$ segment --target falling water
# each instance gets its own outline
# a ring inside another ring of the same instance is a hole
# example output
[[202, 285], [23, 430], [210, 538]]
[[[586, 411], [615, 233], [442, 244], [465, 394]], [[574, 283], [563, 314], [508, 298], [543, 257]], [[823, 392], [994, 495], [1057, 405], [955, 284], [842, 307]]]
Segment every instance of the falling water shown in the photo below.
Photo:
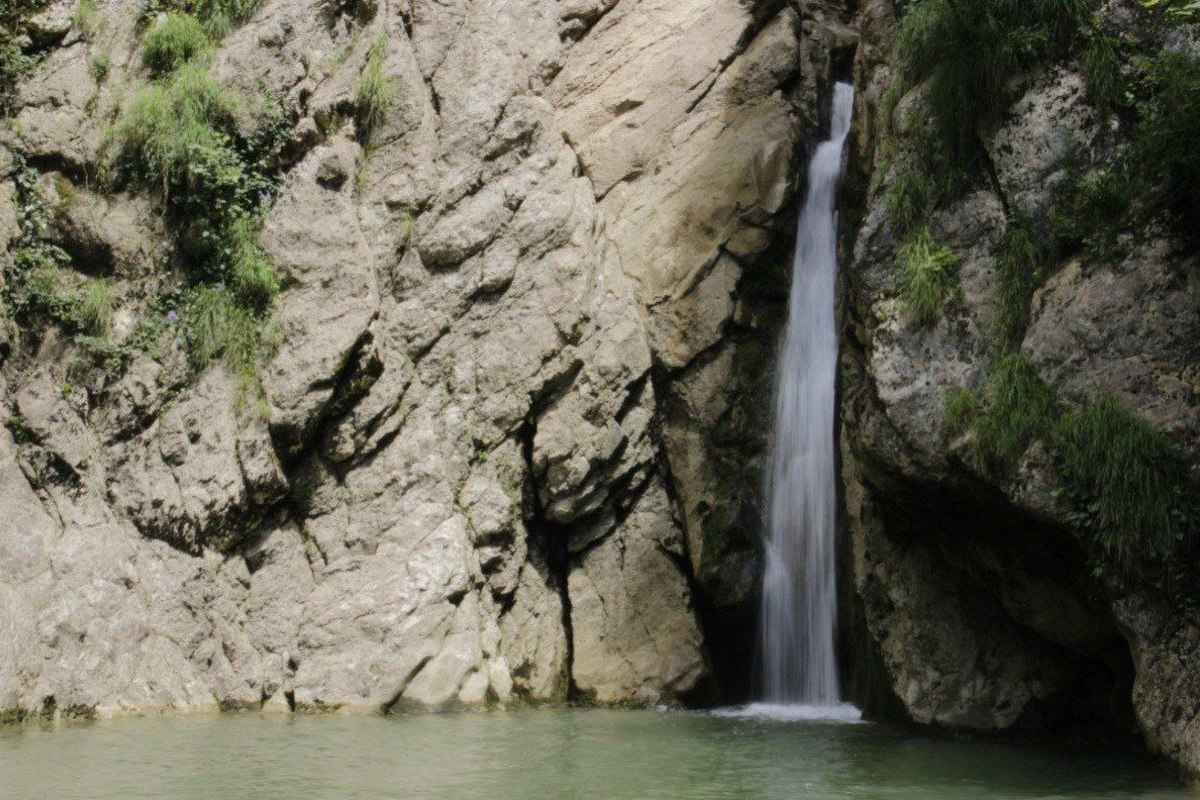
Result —
[[833, 641], [836, 613], [834, 545], [836, 486], [834, 431], [837, 340], [834, 309], [836, 272], [835, 195], [840, 177], [843, 147], [851, 122], [853, 88], [840, 82], [834, 90], [830, 140], [820, 144], [809, 165], [807, 197], [799, 220], [787, 325], [778, 372], [771, 472], [767, 489], [769, 525], [760, 627], [764, 700], [769, 703], [832, 706], [840, 700]]

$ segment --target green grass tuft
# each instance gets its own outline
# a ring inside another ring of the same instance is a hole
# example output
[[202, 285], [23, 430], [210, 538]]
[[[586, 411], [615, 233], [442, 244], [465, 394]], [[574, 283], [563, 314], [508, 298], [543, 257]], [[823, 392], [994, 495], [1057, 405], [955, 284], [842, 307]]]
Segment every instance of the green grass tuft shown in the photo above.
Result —
[[187, 63], [195, 61], [205, 61], [211, 52], [212, 43], [208, 32], [199, 20], [189, 14], [172, 12], [167, 14], [144, 35], [141, 50], [143, 63], [155, 75], [167, 74]]
[[1088, 98], [1094, 107], [1103, 115], [1109, 115], [1120, 106], [1124, 98], [1125, 89], [1117, 47], [1117, 42], [1113, 37], [1098, 32], [1091, 37], [1080, 58], [1080, 64], [1085, 80]]
[[247, 216], [241, 216], [232, 223], [227, 235], [229, 264], [228, 268], [235, 292], [244, 304], [259, 310], [269, 307], [279, 289], [279, 282], [271, 262], [258, 242], [258, 229]]
[[1029, 222], [1010, 222], [1002, 236], [998, 249], [997, 260], [999, 283], [999, 302], [996, 319], [997, 333], [1003, 349], [1008, 350], [1017, 348], [1024, 336], [1029, 322], [1031, 301], [1034, 293], [1045, 277], [1050, 254], [1043, 237], [1037, 234]]
[[1010, 471], [1034, 440], [1047, 437], [1052, 431], [1058, 417], [1059, 403], [1055, 392], [1040, 379], [1034, 366], [1023, 354], [1010, 354], [1000, 358], [990, 367], [988, 383], [984, 387], [973, 426], [975, 453], [986, 468], [999, 472]]
[[388, 41], [386, 33], [380, 33], [370, 48], [366, 63], [355, 86], [355, 120], [360, 141], [369, 143], [374, 135], [383, 124], [396, 99], [396, 91], [394, 83], [383, 73]]
[[72, 14], [72, 27], [86, 39], [91, 40], [97, 36], [101, 29], [101, 23], [97, 9], [96, 0], [79, 0]]
[[890, 220], [898, 233], [904, 234], [912, 230], [919, 224], [923, 223], [936, 197], [935, 187], [927, 174], [920, 170], [909, 169], [899, 175], [888, 189], [885, 198], [885, 206]]
[[87, 282], [78, 295], [75, 303], [74, 316], [79, 326], [86, 334], [102, 339], [107, 338], [111, 328], [111, 322], [115, 304], [112, 286], [104, 279], [95, 279]]
[[1056, 431], [1055, 444], [1062, 479], [1076, 512], [1076, 523], [1099, 545], [1114, 565], [1129, 574], [1139, 574], [1153, 581], [1161, 576], [1164, 562], [1182, 563], [1194, 549], [1200, 509], [1186, 491], [1187, 466], [1172, 438], [1118, 403], [1112, 396], [1105, 396], [1064, 416]]
[[946, 432], [952, 436], [960, 435], [968, 429], [978, 414], [980, 405], [978, 395], [970, 389], [955, 389], [945, 396], [943, 413]]
[[253, 311], [240, 304], [230, 290], [218, 285], [201, 285], [191, 289], [185, 299], [183, 319], [184, 331], [193, 365], [197, 369], [203, 369], [220, 360], [224, 362], [243, 385], [253, 384], [257, 379], [258, 366], [267, 354], [267, 345], [262, 334], [264, 324]]
[[955, 257], [948, 249], [936, 243], [927, 227], [922, 227], [901, 246], [901, 255], [904, 265], [904, 280], [901, 291], [901, 298], [908, 312], [917, 323], [924, 325], [933, 324], [940, 318], [947, 293], [951, 285], [950, 269], [955, 265]]
[[137, 94], [122, 115], [118, 131], [126, 159], [144, 179], [160, 184], [165, 195], [173, 185], [194, 183], [201, 172], [230, 147], [230, 131], [234, 131], [241, 104], [237, 95], [221, 86], [202, 66], [187, 64], [179, 68], [164, 82], [151, 85]]

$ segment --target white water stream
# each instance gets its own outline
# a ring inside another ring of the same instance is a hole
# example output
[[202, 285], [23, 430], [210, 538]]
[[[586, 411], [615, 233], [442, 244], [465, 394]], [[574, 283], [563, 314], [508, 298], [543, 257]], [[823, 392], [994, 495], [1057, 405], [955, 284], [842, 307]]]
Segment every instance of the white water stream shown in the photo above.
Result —
[[841, 715], [835, 651], [836, 596], [834, 546], [837, 473], [834, 447], [835, 381], [838, 340], [835, 317], [835, 285], [837, 276], [835, 197], [841, 173], [844, 144], [851, 124], [853, 88], [841, 82], [834, 89], [830, 140], [819, 145], [809, 165], [807, 197], [799, 219], [787, 327], [782, 343], [775, 398], [775, 422], [767, 496], [768, 536], [760, 624], [761, 678], [764, 704], [826, 708], [831, 716]]

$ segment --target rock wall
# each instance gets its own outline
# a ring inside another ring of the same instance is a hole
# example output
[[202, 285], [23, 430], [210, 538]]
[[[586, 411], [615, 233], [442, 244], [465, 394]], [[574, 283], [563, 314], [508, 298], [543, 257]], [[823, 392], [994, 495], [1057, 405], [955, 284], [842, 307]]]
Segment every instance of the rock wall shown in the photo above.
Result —
[[[971, 435], [948, 429], [944, 409], [949, 392], [982, 386], [995, 353], [996, 314], [1000, 306], [999, 243], [1009, 216], [1047, 217], [1079, 163], [1098, 164], [1128, 140], [1123, 124], [1103, 117], [1090, 105], [1078, 57], [1025, 75], [1026, 90], [995, 129], [980, 131], [992, 175], [931, 213], [929, 229], [955, 255], [958, 292], [934, 325], [923, 325], [904, 310], [901, 234], [888, 210], [887, 192], [917, 157], [910, 147], [885, 143], [884, 120], [898, 22], [892, 2], [867, 2], [856, 20], [863, 38], [854, 69], [859, 92], [849, 207], [862, 209], [844, 224], [844, 342], [842, 364], [842, 439], [847, 525], [844, 549], [853, 586], [848, 599], [861, 698], [870, 693], [863, 681], [872, 664], [905, 716], [922, 723], [978, 730], [1087, 728], [1141, 734], [1153, 749], [1169, 756], [1193, 774], [1200, 773], [1200, 697], [1195, 680], [1200, 619], [1174, 609], [1153, 589], [1094, 571], [1096, 552], [1072, 531], [1072, 508], [1056, 488], [1053, 458], [1044, 442], [1033, 442], [1011, 474], [988, 468], [972, 455]], [[1124, 232], [1119, 249], [1077, 253], [1054, 265], [1031, 302], [1030, 322], [1018, 350], [1069, 406], [1107, 392], [1179, 441], [1194, 477], [1200, 473], [1200, 409], [1196, 368], [1200, 361], [1200, 273], [1195, 250], [1160, 222]], [[1159, 35], [1133, 3], [1102, 3], [1097, 24], [1133, 42]], [[896, 104], [899, 119], [928, 119], [920, 87]]]
[[[135, 352], [125, 367], [76, 385], [70, 378], [78, 345], [54, 328], [36, 334], [1, 319], [0, 455], [0, 713], [9, 718], [207, 709], [385, 709], [571, 700], [642, 704], [713, 699], [720, 676], [736, 692], [757, 579], [758, 458], [764, 448], [769, 352], [781, 315], [797, 173], [833, 57], [853, 40], [826, 8], [744, 0], [450, 0], [268, 0], [217, 45], [209, 69], [223, 84], [282, 105], [291, 120], [282, 185], [265, 219], [262, 242], [283, 282], [274, 312], [281, 344], [262, 372], [263, 402], [247, 402], [223, 366], [191, 377], [178, 340], [161, 352], [138, 351], [131, 332], [166, 312], [157, 301], [182, 279], [162, 201], [153, 193], [96, 179], [113, 169], [107, 131], [128, 94], [148, 80], [138, 53], [140, 2], [100, 0], [99, 35], [82, 30], [72, 0], [59, 0], [33, 18], [23, 47], [41, 60], [17, 89], [13, 118], [0, 134], [0, 250], [18, 235], [18, 160], [31, 166], [51, 217], [46, 235], [72, 255], [71, 271], [107, 278], [117, 293], [112, 337]], [[365, 150], [354, 126], [356, 84], [378, 36], [387, 40], [382, 71], [396, 87], [395, 105]]]

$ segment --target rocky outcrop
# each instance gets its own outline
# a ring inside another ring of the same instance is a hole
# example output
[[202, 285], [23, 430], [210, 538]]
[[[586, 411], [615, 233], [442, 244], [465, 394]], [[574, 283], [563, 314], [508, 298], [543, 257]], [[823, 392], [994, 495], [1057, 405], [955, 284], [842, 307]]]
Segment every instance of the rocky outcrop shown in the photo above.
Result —
[[[848, 602], [859, 627], [853, 643], [865, 676], [871, 663], [907, 716], [920, 722], [970, 729], [1097, 727], [1123, 734], [1140, 730], [1148, 744], [1195, 774], [1200, 768], [1200, 742], [1196, 728], [1196, 619], [1165, 603], [1156, 591], [1096, 569], [1097, 552], [1073, 530], [1073, 509], [1057, 488], [1054, 459], [1045, 442], [1033, 441], [1011, 473], [989, 467], [973, 455], [972, 435], [948, 426], [944, 410], [949, 393], [983, 386], [997, 351], [997, 314], [1001, 305], [1000, 246], [1007, 219], [1048, 218], [1074, 170], [1089, 169], [1121, 146], [1123, 130], [1091, 108], [1077, 61], [1047, 67], [1026, 79], [1026, 91], [996, 129], [980, 131], [992, 174], [932, 213], [927, 222], [936, 240], [954, 253], [956, 291], [933, 326], [911, 318], [900, 299], [902, 233], [888, 209], [887, 193], [916, 159], [901, 135], [885, 144], [884, 94], [892, 82], [891, 52], [897, 25], [892, 3], [866, 3], [858, 18], [864, 38], [855, 66], [859, 90], [853, 192], [863, 210], [844, 227], [845, 274], [842, 435], [847, 520], [846, 555], [853, 586]], [[1200, 282], [1195, 253], [1163, 224], [1122, 233], [1121, 247], [1072, 254], [1054, 264], [1030, 303], [1029, 323], [1016, 349], [1069, 407], [1109, 393], [1180, 442], [1194, 475], [1200, 474], [1196, 364], [1200, 362]], [[1148, 35], [1127, 3], [1106, 3], [1100, 21], [1131, 39]], [[928, 118], [920, 87], [897, 102], [897, 120]]]
[[[181, 274], [161, 198], [130, 185], [113, 193], [107, 127], [143, 73], [135, 3], [99, 2], [102, 37], [70, 27], [72, 0], [61, 0], [43, 15], [55, 32], [29, 43], [42, 60], [17, 91], [14, 122], [0, 137], [0, 245], [18, 238], [15, 155], [34, 169], [49, 218], [45, 237], [72, 257], [65, 282], [103, 276], [116, 293], [112, 342], [133, 352], [118, 372], [75, 374], [80, 345], [56, 330], [15, 332], [0, 318], [6, 432], [1, 443], [0, 712], [13, 717], [222, 708], [387, 709], [567, 700], [641, 704], [711, 699], [727, 665], [748, 662], [738, 627], [754, 607], [759, 455], [764, 448], [769, 352], [780, 317], [798, 164], [816, 123], [816, 99], [853, 36], [819, 4], [800, 11], [777, 2], [644, 0], [338, 3], [268, 0], [215, 47], [210, 73], [247, 97], [275, 97], [291, 120], [279, 191], [267, 203], [261, 241], [282, 280], [272, 324], [280, 344], [261, 371], [261, 400], [218, 366], [190, 377], [182, 338], [143, 350], [136, 332], [180, 325], [168, 299]], [[393, 104], [367, 146], [354, 121], [358, 78], [380, 38]]]

